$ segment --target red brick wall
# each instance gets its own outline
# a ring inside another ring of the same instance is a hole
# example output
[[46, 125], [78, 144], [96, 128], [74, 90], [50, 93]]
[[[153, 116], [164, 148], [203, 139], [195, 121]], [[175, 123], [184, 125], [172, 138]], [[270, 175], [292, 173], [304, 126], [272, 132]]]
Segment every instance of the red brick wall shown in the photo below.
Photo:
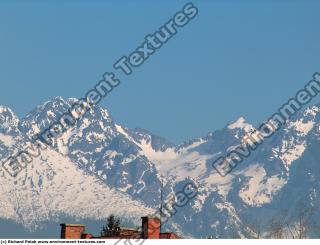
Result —
[[82, 237], [80, 238], [85, 239], [93, 239], [93, 235], [91, 234], [82, 234]]
[[62, 224], [61, 227], [61, 238], [64, 239], [81, 239], [81, 237], [85, 230], [85, 226], [79, 225], [72, 225]]
[[180, 237], [174, 233], [171, 233], [170, 239], [180, 239]]
[[161, 222], [160, 224], [160, 219], [156, 218], [144, 217], [142, 219], [142, 223], [143, 239], [159, 239], [160, 237], [160, 228]]

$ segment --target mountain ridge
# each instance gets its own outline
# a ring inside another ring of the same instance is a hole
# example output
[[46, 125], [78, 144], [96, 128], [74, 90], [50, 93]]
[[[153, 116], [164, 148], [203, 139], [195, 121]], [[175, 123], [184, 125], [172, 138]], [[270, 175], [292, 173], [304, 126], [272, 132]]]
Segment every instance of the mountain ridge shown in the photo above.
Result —
[[[37, 184], [44, 174], [50, 179], [47, 172], [40, 171], [42, 166], [55, 166], [53, 162], [57, 159], [61, 162], [68, 162], [76, 172], [72, 175], [86, 176], [100, 183], [103, 192], [108, 193], [110, 188], [121, 204], [123, 199], [128, 205], [123, 205], [121, 215], [137, 220], [137, 216], [132, 216], [124, 211], [131, 203], [132, 207], [141, 206], [146, 214], [159, 209], [161, 180], [165, 179], [164, 193], [166, 201], [175, 198], [175, 194], [186, 181], [195, 182], [199, 187], [198, 195], [171, 218], [168, 224], [187, 236], [200, 237], [212, 236], [217, 237], [251, 237], [254, 233], [247, 223], [252, 221], [254, 216], [260, 217], [263, 228], [267, 233], [269, 219], [280, 211], [278, 207], [286, 206], [285, 190], [296, 187], [298, 182], [295, 168], [308, 169], [300, 159], [310, 158], [304, 152], [316, 152], [308, 150], [316, 145], [319, 137], [320, 109], [319, 104], [307, 108], [293, 116], [287, 124], [270, 139], [268, 139], [226, 177], [221, 177], [211, 165], [214, 160], [242, 143], [243, 137], [257, 130], [242, 117], [227, 124], [224, 128], [211, 132], [204, 136], [177, 145], [164, 138], [144, 129], [130, 129], [115, 122], [107, 110], [99, 106], [90, 110], [59, 138], [54, 140], [53, 145], [36, 161], [39, 165], [32, 163], [25, 171], [29, 173], [39, 172], [36, 176]], [[56, 121], [77, 100], [73, 98], [65, 99], [57, 97], [38, 106], [20, 120], [9, 107], [0, 106], [0, 155], [2, 160], [31, 141], [32, 135], [39, 133]], [[50, 220], [51, 216], [42, 211], [47, 209], [52, 213], [79, 216], [81, 212], [89, 203], [82, 202], [83, 207], [76, 212], [56, 206], [49, 206], [37, 203], [38, 209], [29, 204], [26, 210], [35, 209], [34, 228], [40, 227], [42, 222]], [[17, 214], [24, 213], [14, 205], [6, 205], [18, 202], [14, 200], [8, 200], [3, 191], [0, 195], [4, 200], [1, 206], [3, 210], [0, 217], [18, 222], [22, 218]], [[314, 194], [304, 201], [310, 206], [319, 206], [318, 183], [310, 181], [305, 191]], [[40, 192], [32, 177], [26, 174], [30, 188], [25, 190], [23, 185], [11, 192], [19, 192], [19, 188], [32, 193]], [[80, 217], [97, 219], [100, 214], [103, 218], [107, 214], [98, 213], [89, 209]], [[68, 179], [68, 173], [58, 169], [54, 171]], [[95, 210], [104, 210], [99, 203], [94, 203]], [[60, 184], [61, 192], [69, 190], [66, 185]], [[71, 190], [82, 192], [70, 182]], [[314, 173], [318, 173], [317, 164], [313, 164]], [[292, 213], [286, 218], [294, 220]], [[83, 184], [85, 189], [93, 184]], [[320, 174], [312, 177], [314, 179], [320, 178]], [[57, 194], [50, 190], [52, 197]], [[1, 175], [6, 175], [2, 168]], [[7, 184], [5, 178], [3, 186]], [[24, 224], [24, 218], [20, 223]], [[197, 229], [193, 229], [196, 223]], [[90, 214], [92, 211], [96, 216]], [[30, 178], [33, 182], [31, 186]], [[93, 198], [97, 198], [97, 194]]]

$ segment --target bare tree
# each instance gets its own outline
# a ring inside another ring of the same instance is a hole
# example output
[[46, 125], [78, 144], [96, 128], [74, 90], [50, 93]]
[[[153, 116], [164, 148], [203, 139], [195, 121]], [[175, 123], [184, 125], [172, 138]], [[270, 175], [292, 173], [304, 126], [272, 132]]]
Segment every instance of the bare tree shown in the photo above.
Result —
[[285, 235], [286, 235], [285, 231], [285, 227], [283, 223], [283, 220], [281, 220], [280, 216], [275, 216], [271, 219], [269, 227], [269, 234], [270, 238], [281, 239], [286, 238]]
[[279, 213], [273, 217], [270, 223], [270, 232], [269, 236], [273, 238], [301, 239], [310, 237], [311, 232], [317, 232], [317, 225], [314, 223], [312, 223], [312, 216], [315, 211], [315, 208], [308, 205], [302, 201], [301, 201], [290, 211], [290, 215], [288, 215], [288, 211], [283, 211]]
[[242, 224], [250, 231], [251, 234], [252, 232], [252, 238], [256, 239], [260, 239], [261, 237], [262, 230], [262, 226], [260, 220], [256, 219], [252, 218], [254, 219], [250, 219], [250, 221], [249, 221], [245, 219], [242, 220]]
[[300, 202], [296, 208], [295, 211], [296, 215], [295, 219], [297, 220], [295, 222], [291, 222], [291, 224], [287, 224], [287, 227], [289, 232], [291, 236], [290, 238], [300, 239], [307, 238], [310, 233], [312, 229], [311, 219], [312, 215], [314, 212], [314, 208], [312, 207], [308, 207], [305, 203], [301, 202]]

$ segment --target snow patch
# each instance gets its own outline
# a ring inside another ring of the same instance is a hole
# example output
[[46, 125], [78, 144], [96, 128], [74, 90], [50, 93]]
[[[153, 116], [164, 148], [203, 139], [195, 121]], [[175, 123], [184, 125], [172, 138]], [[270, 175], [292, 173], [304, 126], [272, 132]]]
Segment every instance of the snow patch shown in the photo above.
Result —
[[14, 138], [8, 135], [0, 134], [0, 141], [4, 143], [3, 144], [7, 147], [10, 147], [14, 145], [15, 141], [16, 140], [12, 139]]
[[155, 151], [152, 147], [151, 143], [146, 141], [144, 138], [138, 145], [141, 149], [141, 154], [145, 155], [148, 159], [154, 162], [163, 161], [171, 161], [177, 158], [178, 154], [176, 153], [174, 148], [169, 148], [164, 151]]
[[187, 146], [181, 149], [180, 151], [186, 152], [191, 150], [192, 149], [197, 147], [207, 142], [207, 141], [202, 139], [198, 139], [198, 140]]
[[299, 132], [301, 136], [306, 136], [310, 131], [313, 127], [314, 126], [314, 122], [312, 121], [310, 121], [306, 122], [305, 124], [301, 118], [300, 120], [295, 122], [290, 122], [289, 127], [289, 128], [293, 128], [298, 132]]
[[239, 192], [239, 196], [243, 201], [249, 205], [259, 207], [263, 204], [271, 202], [273, 197], [282, 187], [286, 182], [286, 180], [281, 178], [277, 175], [272, 176], [267, 178], [266, 174], [265, 169], [257, 164], [247, 168], [243, 173], [244, 176], [249, 177], [249, 179], [245, 185], [241, 188]]
[[319, 111], [320, 111], [320, 108], [316, 106], [313, 106], [308, 108], [304, 111], [303, 115], [304, 113], [304, 117], [305, 116], [309, 115], [316, 116]]
[[288, 171], [289, 169], [289, 168], [293, 161], [297, 160], [304, 152], [306, 147], [305, 144], [305, 142], [298, 144], [292, 144], [292, 142], [285, 140], [284, 139], [281, 146], [272, 149], [276, 157], [280, 158], [284, 164], [284, 165]]
[[116, 129], [119, 133], [123, 135], [127, 138], [131, 140], [133, 140], [132, 137], [131, 138], [123, 128], [121, 125], [115, 124]]

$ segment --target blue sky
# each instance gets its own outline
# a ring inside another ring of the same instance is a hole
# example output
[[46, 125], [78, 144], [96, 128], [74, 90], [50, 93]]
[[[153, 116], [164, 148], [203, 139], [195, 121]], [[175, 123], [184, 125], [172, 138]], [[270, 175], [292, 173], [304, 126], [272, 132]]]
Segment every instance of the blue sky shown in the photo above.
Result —
[[[102, 102], [102, 106], [107, 107], [116, 121], [132, 128], [140, 126], [175, 142], [179, 142], [204, 135], [223, 126], [243, 115], [250, 123], [258, 124], [272, 114], [310, 80], [313, 73], [320, 70], [320, 61], [319, 2], [311, 1], [240, 1], [192, 1], [199, 9], [199, 15], [185, 27], [179, 30], [178, 34], [159, 50], [129, 77], [121, 75], [122, 84], [107, 98]], [[85, 1], [67, 1], [57, 1], [0, 1], [0, 104], [9, 105], [21, 118], [37, 105], [56, 96], [71, 97], [81, 97], [99, 81], [103, 72], [114, 71], [112, 65], [123, 55], [127, 55], [134, 50], [143, 42], [146, 35], [153, 33], [183, 7], [187, 1], [134, 1]]]

